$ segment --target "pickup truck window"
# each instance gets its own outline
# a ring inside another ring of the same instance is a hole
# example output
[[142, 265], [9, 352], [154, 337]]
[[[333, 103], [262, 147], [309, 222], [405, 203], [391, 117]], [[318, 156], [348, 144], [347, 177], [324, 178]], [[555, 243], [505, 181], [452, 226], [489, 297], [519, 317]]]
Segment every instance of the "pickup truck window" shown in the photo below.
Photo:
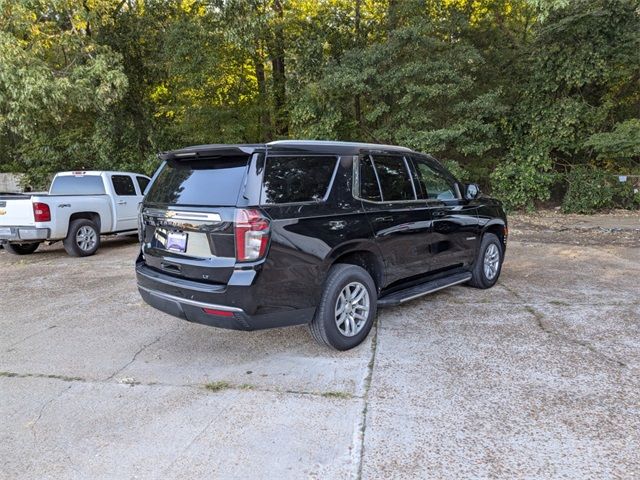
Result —
[[103, 182], [101, 177], [96, 175], [66, 175], [54, 177], [50, 190], [50, 195], [102, 195], [106, 193], [104, 187]]
[[145, 191], [145, 190], [150, 182], [149, 178], [139, 176], [135, 176], [138, 183], [140, 190], [141, 194], [144, 195]]
[[113, 175], [111, 178], [112, 182], [115, 192], [118, 196], [137, 196], [136, 191], [134, 186], [133, 181], [130, 176], [126, 175]]

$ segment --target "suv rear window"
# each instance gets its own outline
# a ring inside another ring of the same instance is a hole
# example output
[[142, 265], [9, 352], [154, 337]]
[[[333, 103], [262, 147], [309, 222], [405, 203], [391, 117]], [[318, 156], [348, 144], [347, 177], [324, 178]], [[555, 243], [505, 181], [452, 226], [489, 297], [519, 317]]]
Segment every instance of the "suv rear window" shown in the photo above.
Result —
[[101, 177], [96, 175], [65, 175], [55, 177], [51, 186], [50, 191], [50, 195], [100, 195], [105, 194], [104, 184]]
[[219, 206], [235, 206], [240, 192], [249, 157], [232, 157], [213, 160], [181, 161], [167, 161], [149, 189], [146, 196], [146, 202], [168, 205]]
[[266, 160], [266, 169], [264, 179], [262, 202], [273, 204], [318, 201], [323, 200], [326, 194], [337, 163], [337, 157], [333, 156], [269, 156]]

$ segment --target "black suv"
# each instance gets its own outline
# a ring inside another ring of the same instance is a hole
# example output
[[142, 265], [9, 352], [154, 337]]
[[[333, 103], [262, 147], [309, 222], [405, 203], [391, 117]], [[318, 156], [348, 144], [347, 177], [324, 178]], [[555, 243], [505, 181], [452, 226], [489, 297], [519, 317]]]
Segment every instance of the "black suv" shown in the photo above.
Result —
[[507, 221], [500, 202], [480, 194], [476, 184], [462, 185], [434, 158], [406, 148], [373, 144], [317, 141], [278, 141], [259, 145], [202, 145], [161, 154], [163, 163], [154, 176], [140, 210], [141, 251], [136, 264], [139, 291], [147, 303], [167, 313], [194, 322], [225, 328], [251, 330], [308, 323], [315, 340], [342, 351], [362, 343], [371, 329], [378, 307], [393, 306], [452, 285], [467, 283], [478, 288], [490, 288], [498, 280], [507, 241]]

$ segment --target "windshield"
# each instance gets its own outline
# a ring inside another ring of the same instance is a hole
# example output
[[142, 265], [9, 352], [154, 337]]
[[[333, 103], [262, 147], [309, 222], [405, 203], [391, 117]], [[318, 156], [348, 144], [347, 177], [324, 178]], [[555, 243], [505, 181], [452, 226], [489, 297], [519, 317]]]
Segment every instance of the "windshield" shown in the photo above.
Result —
[[50, 190], [50, 195], [100, 195], [105, 194], [103, 182], [101, 177], [97, 175], [65, 175], [55, 177], [52, 183]]
[[182, 161], [167, 161], [161, 168], [160, 172], [149, 188], [146, 197], [146, 202], [167, 205], [220, 206], [235, 206], [240, 192], [249, 157], [245, 156], [212, 160]]

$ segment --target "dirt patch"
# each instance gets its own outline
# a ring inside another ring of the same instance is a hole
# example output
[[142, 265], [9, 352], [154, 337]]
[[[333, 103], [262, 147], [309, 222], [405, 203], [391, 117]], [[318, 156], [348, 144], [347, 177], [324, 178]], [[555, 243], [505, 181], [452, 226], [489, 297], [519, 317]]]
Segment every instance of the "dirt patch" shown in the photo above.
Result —
[[610, 245], [633, 247], [640, 247], [640, 211], [632, 211], [618, 210], [605, 214], [589, 215], [563, 214], [555, 210], [544, 210], [529, 214], [515, 213], [509, 215], [509, 231], [511, 239], [524, 242], [603, 246]]

